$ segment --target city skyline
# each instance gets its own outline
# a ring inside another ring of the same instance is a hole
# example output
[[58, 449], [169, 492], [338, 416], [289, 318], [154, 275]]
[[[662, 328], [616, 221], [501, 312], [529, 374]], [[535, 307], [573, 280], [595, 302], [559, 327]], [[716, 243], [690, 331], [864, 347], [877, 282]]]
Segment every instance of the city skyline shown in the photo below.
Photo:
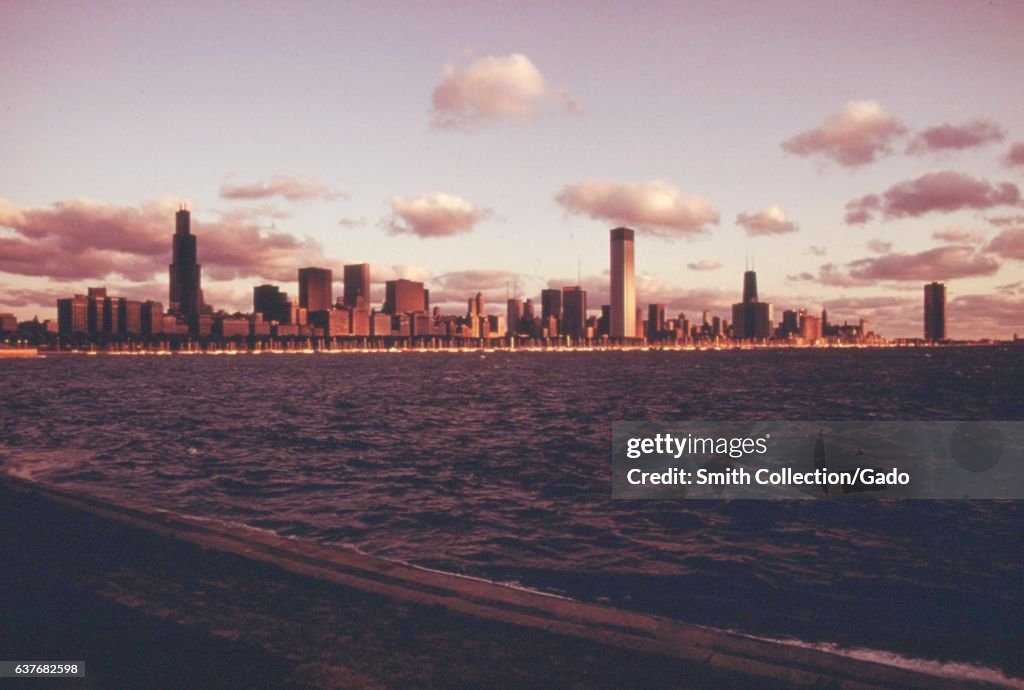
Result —
[[[301, 11], [174, 6], [118, 11], [119, 5], [62, 5], [59, 23], [45, 4], [13, 3], [0, 33], [8, 108], [0, 111], [0, 139], [11, 163], [0, 174], [0, 312], [47, 319], [57, 299], [103, 284], [114, 294], [145, 299], [167, 294], [166, 218], [184, 203], [197, 214], [205, 302], [231, 310], [247, 310], [255, 284], [294, 281], [295, 267], [330, 268], [338, 294], [344, 265], [372, 264], [371, 303], [383, 303], [385, 280], [424, 281], [432, 303], [454, 313], [478, 290], [504, 313], [506, 290], [538, 299], [544, 289], [580, 284], [592, 316], [610, 302], [606, 231], [621, 224], [636, 229], [636, 305], [729, 318], [737, 300], [736, 279], [749, 256], [760, 274], [760, 293], [777, 307], [863, 316], [890, 337], [921, 337], [921, 284], [939, 280], [948, 286], [949, 337], [1008, 337], [1024, 328], [1024, 216], [1019, 189], [1024, 181], [1024, 97], [1013, 87], [1024, 53], [1012, 29], [1024, 20], [1020, 4], [998, 3], [975, 8], [909, 3], [893, 7], [722, 4], [715, 8], [653, 4], [644, 14], [615, 3], [593, 18], [567, 7], [424, 7], [310, 5]], [[621, 35], [631, 49], [607, 51]]]
[[[481, 291], [469, 297], [464, 315], [430, 307], [430, 290], [421, 282], [400, 279], [386, 280], [384, 301], [379, 309], [365, 298], [372, 268], [367, 264], [344, 265], [343, 289], [335, 301], [331, 268], [297, 267], [298, 298], [292, 298], [276, 284], [263, 284], [252, 287], [252, 310], [230, 312], [203, 301], [198, 237], [191, 233], [191, 213], [182, 207], [175, 214], [175, 229], [171, 237], [173, 260], [169, 267], [167, 312], [159, 301], [134, 299], [108, 294], [106, 286], [89, 287], [87, 293], [56, 299], [57, 319], [25, 323], [25, 342], [59, 349], [98, 345], [115, 349], [186, 347], [218, 348], [228, 345], [259, 349], [287, 344], [312, 352], [317, 346], [333, 349], [334, 345], [403, 344], [462, 346], [468, 341], [514, 346], [517, 340], [528, 345], [643, 345], [664, 346], [748, 344], [779, 345], [885, 345], [886, 341], [862, 315], [853, 324], [832, 322], [824, 308], [818, 316], [802, 307], [784, 310], [781, 322], [775, 323], [772, 304], [759, 299], [756, 271], [749, 269], [744, 272], [741, 302], [732, 306], [732, 323], [704, 309], [699, 321], [681, 312], [676, 316], [667, 315], [664, 303], [638, 306], [633, 288], [635, 231], [621, 226], [610, 230], [609, 291], [613, 303], [600, 306], [601, 317], [588, 316], [587, 293], [578, 285], [541, 291], [539, 316], [533, 298], [507, 297], [505, 314], [489, 312]], [[945, 284], [925, 285], [924, 340], [946, 341]], [[18, 322], [13, 315], [0, 313], [0, 332], [15, 332]]]

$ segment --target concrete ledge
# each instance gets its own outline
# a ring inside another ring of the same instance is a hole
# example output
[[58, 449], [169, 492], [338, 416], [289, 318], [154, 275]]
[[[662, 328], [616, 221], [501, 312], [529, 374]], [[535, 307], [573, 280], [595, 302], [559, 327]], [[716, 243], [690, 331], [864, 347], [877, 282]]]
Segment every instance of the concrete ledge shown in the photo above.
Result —
[[[200, 628], [202, 633], [237, 640], [293, 665], [285, 674], [295, 683], [323, 687], [481, 684], [615, 686], [631, 678], [634, 685], [677, 687], [970, 688], [987, 686], [918, 673], [803, 648], [761, 641], [656, 617], [426, 570], [365, 555], [173, 515], [136, 505], [116, 504], [7, 476], [0, 481], [9, 523], [35, 533], [36, 567], [46, 567], [45, 553], [66, 548], [65, 557], [90, 561], [84, 575], [65, 574], [78, 588], [169, 621]], [[358, 656], [363, 634], [378, 635], [412, 616], [427, 634], [414, 639], [370, 646], [382, 657], [366, 664]], [[307, 611], [274, 611], [275, 602], [298, 598], [324, 618], [313, 621]], [[406, 667], [388, 670], [393, 662], [401, 666], [411, 649], [416, 651], [424, 667], [413, 673]], [[348, 628], [350, 649], [336, 648], [337, 629]], [[248, 629], [230, 623], [256, 615], [261, 623]], [[207, 580], [223, 590], [223, 598], [209, 596]], [[614, 664], [603, 678], [592, 676], [597, 667]], [[478, 666], [460, 656], [470, 648]], [[516, 648], [522, 659], [506, 653]], [[308, 591], [318, 592], [311, 605]], [[419, 652], [425, 638], [430, 649]]]

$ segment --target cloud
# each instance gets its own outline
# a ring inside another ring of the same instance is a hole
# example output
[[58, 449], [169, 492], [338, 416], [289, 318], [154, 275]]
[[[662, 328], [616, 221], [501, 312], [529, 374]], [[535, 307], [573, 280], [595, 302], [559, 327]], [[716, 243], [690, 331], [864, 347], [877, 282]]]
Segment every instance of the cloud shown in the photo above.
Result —
[[694, 263], [688, 263], [687, 267], [692, 270], [697, 271], [710, 271], [719, 269], [722, 265], [721, 262], [703, 259]]
[[974, 230], [970, 230], [957, 226], [947, 228], [933, 231], [932, 236], [935, 239], [948, 242], [966, 244], [966, 243], [979, 244], [984, 241], [984, 236], [981, 232]]
[[[31, 308], [35, 307], [35, 314], [44, 319], [56, 317], [55, 306], [57, 299], [70, 297], [73, 292], [84, 293], [85, 289], [71, 289], [65, 284], [48, 282], [39, 287], [16, 287], [10, 284], [0, 284], [0, 311], [13, 310], [21, 313], [26, 318], [33, 313]], [[167, 284], [154, 282], [142, 283], [102, 282], [108, 289], [108, 295], [141, 301], [152, 299], [163, 302], [166, 307]]]
[[777, 205], [773, 205], [754, 214], [740, 213], [736, 219], [736, 224], [744, 228], [749, 236], [762, 235], [775, 235], [795, 232], [798, 228], [797, 224], [788, 218], [784, 211]]
[[823, 265], [819, 268], [819, 273], [816, 279], [820, 284], [836, 287], [861, 287], [873, 285], [878, 281], [872, 279], [853, 276], [835, 264], [830, 262]]
[[954, 337], [976, 338], [985, 336], [1003, 338], [1007, 338], [1024, 327], [1024, 298], [1003, 294], [954, 295], [948, 304], [950, 330], [954, 330]]
[[881, 198], [875, 194], [869, 194], [847, 202], [845, 206], [846, 212], [844, 217], [847, 224], [864, 224], [872, 218], [872, 213], [881, 208]]
[[1006, 182], [993, 185], [986, 180], [978, 179], [962, 173], [946, 170], [928, 173], [916, 179], [900, 183], [890, 188], [881, 195], [871, 194], [852, 200], [846, 204], [846, 224], [863, 224], [879, 213], [886, 218], [918, 217], [931, 212], [947, 213], [965, 209], [982, 210], [1003, 205], [1018, 205], [1021, 201], [1020, 191], [1016, 185]]
[[900, 281], [926, 281], [994, 275], [1001, 265], [996, 258], [976, 251], [973, 247], [965, 245], [948, 245], [913, 254], [903, 253], [896, 253], [856, 260], [847, 264], [849, 277], [856, 280], [867, 281], [889, 280]]
[[888, 253], [892, 250], [893, 243], [876, 238], [868, 241], [867, 244], [868, 249], [874, 252], [884, 254]]
[[842, 297], [824, 300], [822, 306], [828, 310], [830, 322], [837, 323], [842, 320], [857, 320], [863, 318], [868, 320], [870, 330], [888, 337], [909, 336], [917, 335], [921, 325], [921, 297], [916, 293], [911, 296], [874, 296]]
[[193, 229], [193, 233], [199, 233], [199, 249], [201, 264], [212, 279], [221, 280], [258, 276], [278, 281], [295, 281], [298, 267], [311, 265], [322, 266], [331, 263], [324, 256], [320, 244], [311, 238], [300, 239], [290, 233], [266, 229], [253, 225], [221, 225], [214, 230], [204, 224]]
[[364, 227], [366, 224], [366, 220], [363, 216], [359, 218], [343, 218], [338, 221], [338, 225], [347, 228], [353, 228]]
[[514, 278], [514, 274], [508, 271], [492, 270], [466, 270], [445, 273], [436, 277], [433, 282], [443, 288], [464, 291], [474, 291], [492, 289], [505, 289]]
[[[926, 281], [994, 275], [1000, 267], [998, 259], [967, 245], [948, 245], [917, 253], [886, 253], [881, 256], [864, 258], [850, 262], [843, 267], [828, 263], [821, 266], [815, 281], [821, 284], [837, 287], [862, 287], [874, 285], [880, 281]], [[796, 278], [804, 279], [803, 275]]]
[[58, 298], [67, 296], [65, 291], [30, 288], [19, 288], [9, 285], [0, 285], [0, 302], [4, 309], [11, 308], [20, 308], [32, 306], [38, 306], [52, 309]]
[[988, 245], [987, 250], [1004, 258], [1024, 261], [1024, 227], [1019, 228], [1008, 228], [1000, 232]]
[[892, 152], [892, 142], [906, 134], [907, 129], [900, 121], [885, 111], [879, 103], [873, 100], [847, 102], [841, 112], [830, 116], [818, 127], [804, 132], [784, 141], [781, 145], [785, 151], [801, 156], [822, 155], [845, 167], [855, 167], [867, 164]]
[[418, 282], [426, 282], [432, 277], [432, 273], [429, 268], [413, 265], [393, 265], [389, 267], [382, 267], [372, 266], [371, 275], [371, 279], [372, 283], [384, 283], [390, 280], [394, 280], [403, 279]]
[[1013, 143], [1003, 160], [1004, 164], [1009, 167], [1020, 167], [1024, 166], [1024, 141]]
[[947, 123], [922, 130], [907, 144], [907, 154], [921, 154], [938, 151], [949, 150], [962, 150], [999, 142], [1005, 140], [1006, 132], [999, 125], [989, 120], [979, 119], [959, 125], [952, 125]]
[[1010, 215], [985, 218], [987, 222], [994, 226], [1000, 227], [1024, 225], [1024, 215]]
[[445, 273], [437, 276], [431, 281], [431, 304], [449, 305], [457, 311], [465, 311], [466, 300], [478, 292], [482, 293], [486, 304], [496, 308], [486, 310], [504, 313], [506, 302], [506, 292], [513, 283], [514, 274], [508, 271], [492, 270], [466, 270]]
[[840, 311], [857, 311], [916, 306], [920, 301], [916, 298], [891, 296], [868, 296], [866, 297], [844, 297], [825, 300], [822, 305], [829, 310]]
[[[0, 235], [0, 271], [21, 275], [47, 277], [60, 281], [97, 281], [122, 279], [138, 283], [165, 276], [170, 258], [175, 213], [179, 207], [179, 199], [165, 198], [133, 206], [122, 206], [83, 199], [72, 199], [41, 208], [20, 207], [0, 198], [0, 227], [10, 228], [10, 232]], [[244, 211], [240, 214], [224, 214], [220, 220], [205, 222], [193, 215], [192, 232], [198, 236], [199, 257], [205, 276], [217, 279], [252, 276], [282, 280], [294, 280], [296, 266], [324, 263], [322, 248], [313, 239], [298, 239], [291, 234], [261, 227]]]
[[220, 187], [220, 196], [225, 199], [242, 200], [254, 200], [281, 197], [289, 201], [297, 201], [318, 198], [326, 200], [332, 200], [348, 197], [344, 193], [332, 191], [322, 182], [313, 178], [305, 177], [295, 177], [279, 175], [271, 178], [269, 182], [260, 181], [248, 184], [234, 185], [225, 181]]
[[390, 199], [392, 216], [384, 222], [391, 234], [413, 234], [422, 238], [445, 237], [471, 232], [475, 224], [489, 217], [491, 213], [490, 209], [479, 208], [462, 198], [442, 193], [434, 193], [405, 198], [396, 196]]
[[735, 290], [716, 288], [701, 288], [685, 289], [651, 276], [643, 275], [637, 277], [637, 306], [644, 308], [644, 318], [646, 318], [648, 304], [656, 303], [666, 305], [666, 317], [675, 317], [681, 312], [686, 313], [691, 320], [699, 319], [701, 312], [708, 310], [731, 321], [731, 305], [738, 300], [740, 291], [739, 285]]
[[822, 246], [811, 245], [808, 250], [808, 253], [815, 256], [823, 256], [827, 255], [827, 248]]
[[233, 223], [267, 220], [284, 220], [292, 217], [292, 213], [278, 209], [275, 205], [267, 203], [255, 206], [235, 208], [227, 211], [213, 210], [213, 213], [219, 216], [224, 222]]
[[718, 210], [708, 201], [698, 196], [685, 194], [672, 184], [657, 180], [634, 184], [609, 181], [592, 180], [564, 187], [554, 199], [569, 213], [585, 215], [596, 220], [634, 227], [641, 232], [668, 237], [674, 236], [694, 235], [705, 232], [705, 224], [718, 224], [720, 217]]
[[485, 123], [506, 120], [535, 119], [546, 105], [557, 105], [572, 113], [578, 113], [583, 110], [564, 90], [551, 88], [544, 77], [528, 57], [522, 54], [515, 53], [502, 57], [490, 56], [478, 59], [462, 71], [451, 65], [446, 65], [444, 79], [432, 92], [431, 125], [436, 128], [454, 130], [470, 129]]

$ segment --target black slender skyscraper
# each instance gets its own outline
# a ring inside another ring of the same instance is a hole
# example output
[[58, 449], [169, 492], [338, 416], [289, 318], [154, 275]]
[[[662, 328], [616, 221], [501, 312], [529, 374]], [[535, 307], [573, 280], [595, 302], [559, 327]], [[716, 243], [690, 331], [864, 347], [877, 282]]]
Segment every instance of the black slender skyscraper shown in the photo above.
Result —
[[751, 339], [766, 339], [772, 337], [773, 325], [773, 309], [770, 303], [759, 301], [758, 295], [756, 271], [748, 270], [744, 273], [742, 302], [733, 305], [732, 309], [733, 319], [733, 337], [738, 340]]
[[946, 287], [944, 283], [933, 282], [924, 286], [924, 339], [931, 341], [945, 340], [947, 336], [946, 319]]
[[190, 212], [183, 207], [176, 212], [176, 226], [172, 247], [172, 262], [169, 267], [170, 277], [170, 311], [186, 316], [198, 316], [203, 310], [204, 304], [201, 283], [201, 267], [197, 262], [197, 244], [196, 237], [190, 233]]
[[758, 296], [756, 272], [752, 270], [748, 270], [744, 273], [743, 304], [758, 303]]

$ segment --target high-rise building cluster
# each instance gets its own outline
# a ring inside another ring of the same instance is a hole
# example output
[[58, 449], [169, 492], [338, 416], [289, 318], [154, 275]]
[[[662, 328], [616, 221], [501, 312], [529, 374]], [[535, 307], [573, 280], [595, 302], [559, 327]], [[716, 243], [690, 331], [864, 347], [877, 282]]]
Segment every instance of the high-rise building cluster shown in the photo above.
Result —
[[[364, 263], [343, 266], [341, 295], [335, 301], [333, 269], [320, 267], [297, 268], [297, 299], [273, 284], [254, 286], [252, 312], [231, 314], [215, 310], [204, 301], [197, 238], [191, 231], [191, 213], [183, 207], [176, 212], [169, 277], [168, 310], [160, 303], [109, 296], [105, 288], [89, 288], [87, 294], [57, 300], [57, 332], [69, 341], [109, 343], [135, 339], [164, 341], [200, 340], [245, 341], [251, 344], [276, 340], [327, 341], [385, 339], [456, 341], [463, 339], [567, 343], [606, 342], [614, 344], [659, 343], [670, 344], [783, 341], [808, 343], [829, 342], [865, 343], [877, 340], [864, 318], [853, 324], [831, 324], [826, 311], [814, 316], [803, 309], [783, 311], [781, 323], [774, 323], [772, 304], [759, 298], [756, 271], [744, 272], [741, 301], [732, 306], [731, 322], [706, 310], [693, 320], [682, 313], [668, 316], [665, 304], [648, 304], [644, 310], [636, 301], [635, 231], [622, 226], [610, 230], [609, 304], [600, 306], [600, 317], [587, 299], [587, 292], [580, 284], [542, 289], [538, 311], [532, 299], [507, 298], [503, 314], [489, 314], [482, 292], [468, 296], [465, 314], [445, 314], [436, 306], [431, 310], [430, 292], [422, 282], [405, 279], [386, 280], [379, 308], [371, 300], [371, 265]], [[934, 341], [946, 339], [945, 285], [934, 283], [925, 287], [925, 339]]]

